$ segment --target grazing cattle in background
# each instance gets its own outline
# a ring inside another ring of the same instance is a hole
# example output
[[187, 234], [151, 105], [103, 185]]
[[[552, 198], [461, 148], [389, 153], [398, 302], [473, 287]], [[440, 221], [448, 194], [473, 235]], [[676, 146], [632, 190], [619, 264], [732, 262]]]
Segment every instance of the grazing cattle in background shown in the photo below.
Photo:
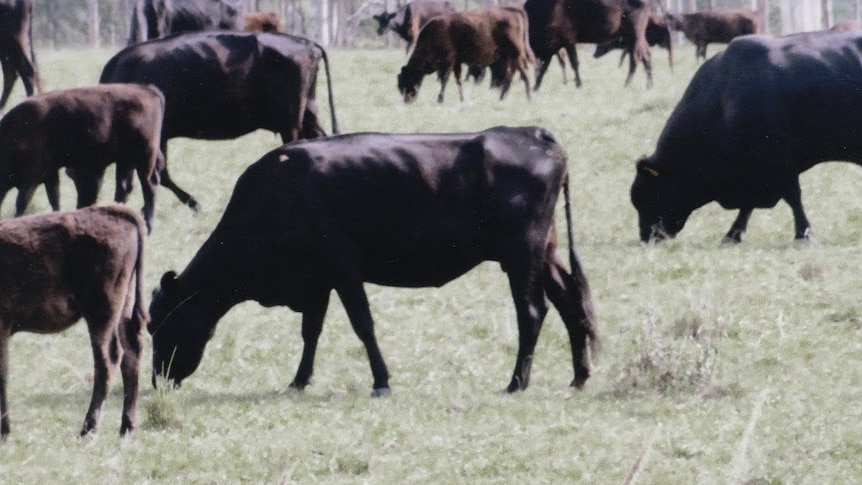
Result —
[[862, 34], [821, 32], [776, 38], [764, 36], [747, 36], [732, 41], [726, 49], [705, 62], [695, 75], [660, 135], [654, 154], [637, 162], [637, 173], [631, 189], [631, 199], [638, 212], [641, 239], [672, 237], [682, 229], [691, 212], [711, 201], [717, 201], [722, 207], [741, 211], [724, 239], [727, 243], [741, 241], [753, 208], [771, 208], [782, 198], [791, 206], [795, 222], [795, 238], [801, 239], [809, 236], [810, 226], [803, 210], [799, 174], [824, 160], [842, 160], [862, 164], [862, 126], [858, 121], [862, 106]]
[[54, 333], [65, 330], [82, 318], [87, 322], [94, 359], [93, 392], [81, 433], [86, 434], [96, 429], [118, 362], [121, 370], [124, 394], [120, 432], [122, 436], [132, 431], [135, 421], [143, 328], [148, 320], [143, 293], [143, 272], [145, 228], [142, 220], [136, 213], [122, 206], [89, 207], [72, 212], [35, 215], [0, 222], [0, 291], [4, 296], [0, 301], [0, 428], [0, 436], [6, 437], [10, 432], [7, 396], [9, 338], [17, 332]]
[[0, 99], [0, 115], [7, 103], [16, 79], [20, 76], [24, 85], [27, 96], [33, 95], [34, 90], [43, 91], [38, 69], [32, 39], [32, 0], [0, 0], [0, 63], [3, 73], [3, 90]]
[[602, 44], [620, 38], [625, 39], [629, 44], [625, 49], [632, 53], [629, 71], [625, 84], [629, 85], [639, 62], [643, 63], [647, 76], [647, 87], [652, 87], [651, 53], [644, 33], [650, 16], [646, 0], [527, 0], [524, 7], [529, 19], [530, 45], [538, 60], [538, 64], [534, 89], [538, 90], [551, 58], [562, 48], [568, 53], [571, 65], [575, 75], [575, 81], [577, 88], [582, 85], [579, 73], [576, 46], [577, 42]]
[[138, 0], [133, 10], [130, 28], [129, 45], [173, 34], [214, 30], [241, 30], [240, 5], [239, 0]]
[[272, 12], [255, 12], [253, 13], [247, 14], [243, 17], [244, 21], [244, 31], [249, 32], [282, 32], [282, 23], [276, 13]]
[[402, 7], [398, 11], [391, 13], [385, 11], [378, 15], [374, 15], [373, 19], [378, 22], [377, 35], [383, 35], [387, 29], [392, 30], [408, 43], [405, 50], [409, 51], [418, 37], [419, 32], [430, 19], [439, 15], [457, 13], [456, 9], [449, 1], [441, 0], [414, 0]]
[[535, 58], [528, 42], [528, 21], [521, 7], [501, 7], [474, 10], [461, 13], [437, 16], [430, 20], [420, 32], [414, 49], [406, 65], [402, 67], [397, 79], [398, 88], [407, 103], [413, 101], [425, 75], [437, 72], [441, 85], [438, 102], [442, 103], [446, 84], [450, 74], [454, 72], [460, 98], [463, 102], [461, 63], [481, 66], [487, 66], [499, 61], [505, 67], [500, 99], [504, 98], [511, 84], [514, 71], [518, 71], [525, 84], [527, 98], [531, 98], [529, 81], [526, 72], [529, 64], [535, 64]]
[[[325, 50], [317, 44], [306, 39], [285, 34], [208, 32], [167, 37], [127, 47], [108, 61], [101, 74], [100, 83], [151, 83], [164, 92], [166, 107], [161, 139], [162, 151], [167, 159], [167, 141], [175, 136], [202, 139], [230, 139], [261, 129], [277, 132], [285, 143], [301, 138], [313, 138], [327, 135], [318, 118], [315, 98], [318, 63], [322, 58], [327, 77], [329, 101], [333, 132], [338, 132], [333, 101], [328, 59]], [[180, 200], [197, 211], [198, 204], [192, 197], [173, 182], [164, 163], [160, 168], [160, 183], [175, 193]]]
[[709, 43], [728, 43], [733, 39], [739, 36], [758, 33], [759, 27], [759, 13], [754, 11], [737, 10], [739, 11], [721, 11], [699, 12], [678, 15], [666, 14], [667, 22], [671, 29], [683, 32], [686, 37], [696, 45], [696, 60], [706, 59], [706, 51]]
[[[647, 42], [650, 47], [658, 46], [667, 50], [669, 58], [669, 64], [672, 72], [673, 70], [673, 45], [668, 24], [664, 17], [659, 15], [651, 14], [645, 32]], [[620, 37], [616, 39], [602, 44], [598, 44], [594, 52], [594, 58], [599, 58], [611, 51], [615, 49], [622, 49], [623, 52], [620, 58], [620, 66], [626, 56], [631, 56], [632, 52], [628, 50], [633, 44], [631, 40]]]
[[[476, 133], [452, 134], [355, 134], [288, 144], [267, 154], [240, 176], [220, 223], [181, 274], [165, 273], [152, 299], [150, 331], [153, 338], [153, 370], [178, 384], [196, 370], [219, 319], [234, 305], [251, 299], [265, 306], [287, 306], [302, 314], [303, 353], [292, 387], [300, 390], [309, 384], [317, 344], [332, 289], [339, 295], [353, 328], [367, 350], [373, 376], [373, 395], [389, 394], [388, 371], [377, 345], [364, 282], [399, 287], [438, 287], [462, 275], [483, 261], [498, 261], [509, 279], [519, 327], [519, 348], [509, 393], [528, 387], [534, 348], [549, 304], [556, 306], [567, 328], [573, 357], [575, 387], [582, 387], [590, 375], [590, 346], [599, 344], [588, 283], [574, 250], [565, 152], [548, 131], [534, 127], [498, 127]], [[554, 214], [559, 190], [563, 186], [571, 274], [557, 255]]]
[[839, 22], [833, 25], [830, 30], [834, 32], [849, 32], [862, 30], [858, 21], [854, 20], [845, 21]]
[[132, 188], [135, 171], [141, 184], [144, 202], [143, 214], [148, 227], [152, 228], [158, 166], [164, 163], [160, 146], [160, 136], [165, 105], [164, 97], [159, 90], [149, 85], [111, 84], [56, 91], [28, 98], [11, 109], [0, 121], [0, 203], [12, 187], [17, 188], [16, 217], [23, 214], [38, 186], [44, 183], [52, 210], [59, 211], [59, 169], [64, 166], [77, 187], [77, 208], [95, 205], [105, 170], [112, 162], [116, 162], [116, 202], [125, 202]]

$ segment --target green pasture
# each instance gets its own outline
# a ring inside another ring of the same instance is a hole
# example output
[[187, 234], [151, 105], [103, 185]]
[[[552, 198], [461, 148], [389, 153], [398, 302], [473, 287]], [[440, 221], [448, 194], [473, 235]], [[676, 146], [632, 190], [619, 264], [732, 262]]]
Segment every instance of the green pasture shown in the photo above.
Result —
[[[646, 247], [637, 241], [636, 215], [628, 196], [636, 158], [652, 152], [661, 129], [696, 69], [691, 45], [680, 49], [674, 72], [669, 69], [665, 51], [654, 51], [655, 88], [647, 91], [641, 67], [628, 89], [614, 54], [595, 62], [589, 45], [581, 48], [583, 88], [562, 84], [558, 64], [550, 67], [542, 88], [529, 103], [519, 79], [503, 102], [485, 86], [465, 85], [465, 103], [460, 103], [452, 80], [442, 105], [436, 104], [438, 81], [428, 76], [414, 105], [402, 104], [394, 79], [405, 59], [402, 50], [330, 51], [337, 113], [343, 131], [421, 132], [474, 131], [497, 125], [541, 125], [553, 131], [569, 154], [576, 244], [592, 287], [605, 349], [584, 391], [569, 389], [573, 369], [564, 327], [557, 314], [550, 311], [536, 352], [530, 389], [514, 395], [501, 394], [514, 366], [518, 331], [505, 277], [496, 264], [485, 264], [444, 288], [412, 290], [367, 286], [380, 344], [392, 374], [390, 399], [370, 399], [371, 374], [363, 348], [334, 295], [319, 348], [314, 383], [303, 394], [287, 391], [301, 354], [300, 316], [286, 309], [243, 303], [222, 319], [199, 370], [177, 390], [151, 388], [148, 336], [137, 431], [124, 440], [118, 436], [122, 384], [116, 379], [98, 433], [82, 439], [78, 435], [92, 387], [92, 358], [84, 324], [58, 335], [16, 334], [11, 341], [9, 396], [13, 432], [0, 447], [0, 483], [179, 484], [265, 483], [476, 484], [622, 483], [633, 469], [640, 484], [704, 483], [795, 484], [852, 483], [862, 477], [862, 305], [859, 299], [862, 228], [862, 172], [850, 164], [822, 164], [802, 176], [803, 195], [816, 236], [810, 243], [794, 243], [791, 211], [784, 205], [754, 212], [746, 242], [734, 248], [718, 245], [736, 214], [712, 204], [695, 212], [677, 240]], [[182, 270], [216, 224], [240, 172], [281, 141], [266, 131], [231, 141], [213, 142], [179, 139], [169, 142], [169, 161], [174, 179], [197, 197], [204, 209], [196, 216], [165, 189], [158, 192], [155, 231], [147, 244], [147, 295], [165, 270]], [[112, 50], [39, 51], [45, 87], [56, 89], [95, 83]], [[322, 70], [318, 86], [321, 117], [330, 125]], [[74, 187], [64, 178], [61, 188], [64, 208], [74, 207]], [[29, 211], [42, 213], [50, 207], [41, 189]], [[100, 198], [106, 203], [113, 194], [112, 167]], [[11, 194], [0, 211], [9, 218], [13, 210]], [[131, 202], [140, 208], [140, 189]], [[19, 83], [13, 101], [23, 98]]]

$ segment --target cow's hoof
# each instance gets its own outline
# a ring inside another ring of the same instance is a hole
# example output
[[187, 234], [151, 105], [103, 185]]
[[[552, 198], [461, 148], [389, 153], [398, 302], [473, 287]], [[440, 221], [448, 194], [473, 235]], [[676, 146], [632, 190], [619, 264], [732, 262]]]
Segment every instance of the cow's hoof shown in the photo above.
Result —
[[298, 385], [297, 383], [293, 382], [288, 386], [288, 391], [291, 392], [295, 392], [300, 393], [304, 391], [305, 385]]
[[579, 390], [583, 389], [587, 381], [588, 377], [584, 377], [576, 376], [572, 381], [570, 384], [570, 387], [573, 387]]
[[195, 213], [199, 213], [201, 209], [200, 205], [195, 199], [191, 198], [190, 198], [187, 203], [187, 204]]
[[372, 398], [376, 398], [387, 397], [391, 396], [391, 389], [387, 387], [382, 387], [384, 388], [379, 388], [373, 389], [370, 395]]

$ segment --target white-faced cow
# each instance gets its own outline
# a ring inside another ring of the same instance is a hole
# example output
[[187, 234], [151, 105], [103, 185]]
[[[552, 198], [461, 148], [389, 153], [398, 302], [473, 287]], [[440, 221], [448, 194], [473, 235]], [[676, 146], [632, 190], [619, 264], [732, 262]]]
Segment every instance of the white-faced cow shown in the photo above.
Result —
[[[598, 343], [588, 283], [573, 248], [566, 154], [550, 133], [537, 127], [497, 128], [476, 133], [454, 134], [355, 134], [288, 144], [265, 155], [239, 178], [220, 223], [181, 274], [165, 273], [151, 303], [154, 371], [178, 383], [195, 371], [219, 319], [234, 305], [252, 299], [265, 306], [282, 305], [302, 313], [302, 334], [305, 345], [292, 388], [303, 389], [311, 378], [315, 353], [331, 291], [338, 293], [355, 332], [365, 346], [372, 367], [374, 396], [389, 394], [389, 375], [376, 340], [364, 282], [400, 287], [442, 286], [484, 261], [498, 261], [508, 277], [518, 320], [519, 348], [508, 392], [527, 388], [534, 349], [549, 303], [557, 307], [568, 330], [574, 363], [573, 387], [582, 387], [590, 374], [589, 345]], [[571, 274], [557, 255], [554, 211], [560, 188], [564, 188]]]
[[143, 254], [146, 229], [139, 215], [123, 206], [87, 208], [72, 212], [28, 216], [0, 222], [0, 316], [0, 437], [6, 437], [10, 431], [7, 397], [9, 338], [17, 332], [54, 333], [65, 330], [82, 318], [87, 322], [94, 359], [93, 394], [80, 434], [87, 434], [96, 428], [118, 363], [122, 375], [124, 394], [120, 433], [125, 435], [134, 429], [143, 328], [148, 319], [143, 293]]
[[666, 18], [671, 29], [683, 32], [686, 37], [696, 45], [696, 60], [706, 59], [706, 51], [709, 43], [728, 43], [733, 39], [739, 36], [753, 34], [759, 32], [759, 13], [755, 11], [739, 10], [735, 11], [720, 11], [698, 12], [678, 15], [668, 14]]
[[705, 62], [695, 75], [660, 135], [655, 152], [637, 163], [637, 173], [631, 189], [631, 199], [638, 212], [641, 239], [672, 237], [680, 231], [693, 211], [711, 201], [717, 201], [725, 208], [741, 210], [725, 238], [727, 242], [740, 242], [753, 209], [772, 207], [782, 198], [792, 207], [795, 223], [795, 238], [801, 239], [809, 236], [810, 226], [803, 209], [799, 179], [800, 173], [823, 161], [840, 159], [862, 164], [862, 125], [858, 121], [862, 106], [862, 34], [824, 32], [783, 37], [749, 36], [734, 39], [726, 49]]
[[[167, 141], [175, 136], [202, 139], [231, 139], [261, 128], [279, 133], [284, 142], [327, 135], [318, 118], [315, 98], [318, 64], [322, 58], [326, 74], [329, 79], [329, 62], [324, 48], [306, 39], [279, 33], [239, 33], [207, 32], [172, 36], [127, 47], [108, 61], [101, 74], [100, 83], [149, 83], [159, 88], [165, 96], [166, 106], [161, 140], [163, 153], [167, 159]], [[172, 181], [164, 163], [160, 171], [160, 183], [175, 193], [179, 199], [194, 209], [198, 208], [197, 202]], [[330, 81], [328, 85], [329, 102], [333, 131], [338, 132]]]
[[579, 73], [576, 46], [577, 42], [601, 44], [621, 38], [630, 44], [623, 49], [631, 53], [629, 72], [624, 84], [629, 85], [639, 62], [643, 63], [647, 76], [647, 88], [652, 86], [651, 56], [645, 33], [649, 17], [649, 10], [646, 0], [527, 0], [524, 6], [529, 20], [530, 44], [538, 60], [538, 64], [534, 89], [538, 90], [551, 58], [562, 48], [568, 53], [571, 66], [575, 74], [576, 87], [583, 85]]
[[388, 28], [396, 33], [407, 42], [406, 50], [409, 51], [418, 37], [418, 33], [430, 19], [439, 15], [457, 13], [456, 9], [449, 1], [441, 0], [414, 0], [392, 13], [385, 11], [378, 15], [374, 15], [373, 19], [378, 22], [377, 35], [383, 35]]
[[242, 29], [239, 0], [138, 0], [133, 10], [130, 28], [129, 45], [178, 33], [184, 33], [214, 30], [229, 30], [234, 31]]
[[27, 96], [31, 96], [35, 89], [42, 93], [42, 85], [38, 70], [32, 39], [32, 12], [33, 4], [32, 0], [0, 0], [0, 63], [3, 73], [3, 89], [0, 98], [0, 112], [1, 114], [8, 100], [15, 82], [20, 75]]
[[535, 57], [528, 43], [528, 24], [525, 12], [521, 7], [501, 7], [472, 10], [466, 12], [442, 15], [432, 18], [419, 33], [415, 48], [397, 78], [398, 87], [406, 102], [413, 102], [425, 75], [437, 72], [441, 85], [437, 101], [442, 104], [446, 84], [450, 75], [454, 73], [460, 98], [463, 102], [461, 63], [479, 66], [488, 66], [496, 62], [504, 66], [500, 100], [504, 98], [510, 87], [514, 72], [518, 71], [525, 85], [527, 98], [531, 98], [529, 81], [526, 72], [530, 64], [535, 64]]
[[77, 187], [77, 208], [95, 204], [106, 167], [116, 162], [116, 202], [126, 202], [131, 191], [135, 171], [141, 184], [144, 202], [143, 213], [148, 226], [152, 228], [156, 187], [158, 183], [158, 166], [164, 163], [160, 147], [160, 139], [165, 101], [160, 91], [151, 85], [109, 84], [56, 91], [28, 98], [11, 109], [0, 121], [0, 203], [11, 188], [17, 188], [16, 217], [24, 213], [36, 189], [44, 183], [49, 202], [54, 211], [59, 210], [59, 171], [64, 166]]

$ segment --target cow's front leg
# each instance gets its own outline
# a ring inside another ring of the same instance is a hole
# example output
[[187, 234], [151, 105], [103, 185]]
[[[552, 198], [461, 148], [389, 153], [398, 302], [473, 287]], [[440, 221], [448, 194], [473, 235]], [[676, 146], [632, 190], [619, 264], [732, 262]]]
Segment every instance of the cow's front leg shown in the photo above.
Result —
[[313, 374], [313, 366], [319, 337], [321, 333], [324, 319], [328, 307], [329, 297], [329, 289], [318, 293], [311, 297], [302, 315], [302, 336], [304, 343], [301, 360], [295, 377], [289, 386], [289, 389], [302, 390], [308, 385]]
[[525, 247], [521, 250], [511, 251], [512, 258], [504, 267], [509, 279], [510, 287], [515, 306], [518, 325], [519, 343], [515, 366], [512, 378], [506, 390], [510, 393], [521, 390], [525, 390], [529, 384], [534, 351], [542, 324], [548, 310], [548, 303], [546, 299], [541, 279], [534, 276], [542, 273], [542, 248]]
[[795, 240], [804, 240], [809, 239], [812, 234], [810, 224], [805, 214], [801, 199], [801, 189], [797, 176], [791, 182], [783, 198], [791, 208], [793, 213], [795, 228]]
[[451, 68], [447, 67], [440, 70], [438, 76], [441, 86], [440, 91], [438, 95], [437, 102], [439, 103], [443, 103], [444, 97], [444, 93], [447, 81], [451, 72]]
[[385, 363], [380, 352], [374, 331], [374, 326], [366, 294], [361, 281], [355, 279], [336, 289], [346, 311], [354, 331], [365, 346], [368, 356], [374, 381], [371, 397], [381, 397], [391, 394], [388, 382], [389, 374]]
[[460, 100], [463, 104], [464, 100], [461, 77], [461, 64], [457, 62], [453, 68], [456, 83], [458, 90]]
[[10, 432], [10, 422], [8, 413], [7, 390], [8, 362], [8, 340], [11, 335], [6, 329], [0, 326], [0, 354], [0, 440], [4, 439]]
[[728, 232], [721, 241], [722, 244], [737, 244], [741, 242], [744, 234], [746, 231], [748, 222], [753, 211], [753, 208], [741, 208], [737, 217], [731, 226]]

